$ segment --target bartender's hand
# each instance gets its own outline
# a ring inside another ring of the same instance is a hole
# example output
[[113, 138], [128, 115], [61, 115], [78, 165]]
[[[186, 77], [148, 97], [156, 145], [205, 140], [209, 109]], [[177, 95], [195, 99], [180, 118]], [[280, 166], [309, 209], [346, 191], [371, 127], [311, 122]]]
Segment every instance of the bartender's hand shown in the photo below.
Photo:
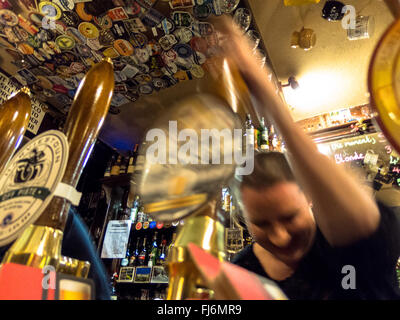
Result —
[[249, 41], [233, 24], [231, 19], [223, 17], [216, 22], [216, 28], [225, 36], [226, 40], [220, 42], [223, 52], [227, 58], [234, 62], [241, 73], [252, 95], [256, 98], [257, 102], [254, 106], [259, 116], [263, 116], [275, 124], [283, 138], [288, 152], [287, 156], [297, 181], [311, 200], [313, 204], [313, 211], [316, 222], [328, 242], [333, 246], [347, 246], [369, 236], [377, 230], [380, 219], [380, 213], [371, 193], [360, 187], [360, 183], [355, 176], [320, 153], [311, 138], [294, 122], [286, 105], [276, 93], [273, 85], [269, 80], [267, 71], [261, 67], [250, 46]]
[[286, 106], [281, 99], [276, 93], [276, 89], [273, 84], [269, 79], [268, 72], [266, 68], [261, 67], [261, 57], [259, 53], [252, 50], [250, 41], [233, 22], [230, 18], [224, 16], [218, 18], [213, 21], [221, 37], [220, 43], [224, 56], [235, 63], [250, 90], [252, 94], [262, 106], [262, 109], [255, 106], [261, 117], [263, 116], [271, 120], [271, 113], [275, 114], [279, 108], [279, 113], [285, 112], [277, 117], [288, 117], [291, 121], [291, 116]]

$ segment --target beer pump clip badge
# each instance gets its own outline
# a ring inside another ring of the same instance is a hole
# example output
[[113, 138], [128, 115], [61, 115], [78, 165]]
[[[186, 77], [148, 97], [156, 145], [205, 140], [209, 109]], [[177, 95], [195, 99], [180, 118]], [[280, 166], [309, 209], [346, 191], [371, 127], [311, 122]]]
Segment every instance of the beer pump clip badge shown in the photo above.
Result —
[[4, 246], [15, 240], [23, 231], [26, 227], [35, 222], [55, 195], [68, 199], [72, 203], [76, 205], [79, 203], [80, 195], [75, 189], [60, 182], [63, 176], [67, 165], [69, 148], [67, 138], [62, 132], [54, 130], [49, 130], [37, 136], [21, 148], [7, 165], [0, 177], [0, 246]]

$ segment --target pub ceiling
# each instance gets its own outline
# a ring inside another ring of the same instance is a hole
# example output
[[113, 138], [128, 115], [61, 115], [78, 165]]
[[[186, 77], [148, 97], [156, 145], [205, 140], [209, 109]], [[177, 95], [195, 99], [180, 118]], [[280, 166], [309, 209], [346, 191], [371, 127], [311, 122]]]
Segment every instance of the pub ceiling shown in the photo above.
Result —
[[[99, 138], [113, 147], [124, 150], [129, 149], [142, 138], [144, 132], [161, 113], [167, 111], [180, 97], [199, 92], [212, 92], [211, 82], [205, 70], [215, 42], [208, 18], [226, 12], [234, 15], [240, 7], [252, 8], [253, 18], [248, 30], [259, 30], [262, 40], [259, 49], [267, 48], [267, 64], [271, 64], [279, 80], [285, 84], [290, 76], [294, 76], [300, 85], [299, 89], [284, 88], [284, 95], [292, 110], [294, 118], [298, 120], [317, 114], [368, 103], [367, 78], [368, 67], [373, 50], [383, 32], [393, 19], [383, 2], [378, 0], [349, 0], [345, 3], [353, 5], [359, 15], [370, 17], [369, 39], [348, 40], [346, 30], [337, 22], [323, 20], [321, 12], [327, 0], [322, 0], [317, 4], [284, 7], [283, 0], [251, 0], [247, 1], [229, 0], [135, 0], [58, 0], [52, 1], [18, 0], [1, 0], [0, 5], [0, 68], [19, 83], [29, 85], [37, 98], [47, 103], [53, 112], [61, 116], [66, 114], [80, 80], [91, 64], [106, 56], [111, 57], [114, 61], [116, 85], [111, 109]], [[300, 31], [303, 27], [314, 31], [316, 42], [312, 49], [290, 48], [293, 31]]]

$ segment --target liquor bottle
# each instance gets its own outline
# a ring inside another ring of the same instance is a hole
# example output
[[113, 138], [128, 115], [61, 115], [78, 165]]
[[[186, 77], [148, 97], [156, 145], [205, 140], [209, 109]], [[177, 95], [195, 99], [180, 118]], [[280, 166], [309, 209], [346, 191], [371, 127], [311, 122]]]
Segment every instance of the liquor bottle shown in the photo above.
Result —
[[139, 255], [139, 249], [140, 239], [138, 236], [136, 243], [136, 245], [133, 252], [132, 253], [130, 257], [129, 266], [133, 267], [134, 266], [137, 264], [137, 260]]
[[161, 245], [160, 254], [159, 254], [156, 265], [161, 265], [162, 267], [165, 263], [166, 255], [166, 238], [165, 240], [162, 236]]
[[144, 266], [146, 261], [148, 257], [147, 249], [146, 247], [146, 243], [147, 237], [144, 237], [142, 248], [138, 256], [138, 265], [140, 266]]
[[115, 176], [119, 175], [120, 171], [121, 164], [122, 158], [122, 156], [120, 155], [118, 155], [117, 160], [112, 167], [111, 172], [111, 176]]
[[155, 232], [153, 238], [152, 242], [152, 246], [151, 251], [149, 255], [148, 267], [152, 267], [152, 266], [156, 265], [156, 264], [158, 257], [159, 251], [158, 253], [157, 236], [157, 232]]
[[177, 235], [175, 231], [172, 236], [172, 238], [167, 250], [166, 255], [166, 260], [167, 258], [175, 244], [176, 236]]
[[133, 153], [131, 150], [130, 153], [128, 163], [127, 172], [128, 174], [132, 174], [134, 171], [134, 158]]
[[260, 138], [260, 149], [264, 151], [270, 150], [269, 149], [269, 143], [268, 138], [269, 138], [267, 126], [266, 128], [265, 123], [264, 117], [261, 118], [261, 122], [260, 133], [261, 131]]
[[[246, 131], [245, 135], [246, 137], [246, 146], [248, 142], [250, 145], [250, 147], [254, 149], [256, 147], [255, 144], [255, 138], [254, 140], [255, 135], [255, 131], [254, 126], [251, 119], [250, 114], [247, 114], [246, 119], [245, 127]], [[247, 143], [247, 135], [251, 136], [250, 137], [250, 139]]]
[[135, 160], [137, 157], [138, 152], [139, 144], [135, 144], [133, 151], [133, 156]]
[[[134, 172], [137, 173], [141, 173], [143, 170], [144, 169], [145, 157], [144, 155], [137, 154], [135, 166]], [[138, 154], [138, 149], [137, 152]]]
[[31, 112], [31, 102], [29, 96], [30, 92], [28, 88], [24, 87], [15, 95], [9, 99], [0, 106], [0, 174], [3, 170], [22, 140], [28, 125]]
[[127, 173], [127, 163], [128, 159], [124, 157], [122, 157], [121, 162], [120, 170], [119, 174], [121, 175]]
[[111, 175], [111, 168], [113, 163], [115, 159], [114, 160], [114, 155], [111, 160], [108, 162], [107, 167], [104, 174], [104, 177], [110, 177]]
[[140, 197], [136, 196], [135, 200], [131, 209], [130, 220], [131, 220], [133, 224], [137, 222], [138, 222], [139, 203], [139, 198]]
[[[114, 71], [111, 59], [107, 58], [92, 66], [81, 82], [76, 93], [63, 129], [69, 144], [69, 151], [68, 164], [61, 182], [76, 188], [85, 163], [85, 159], [89, 156], [109, 109], [114, 88]], [[63, 233], [71, 204], [68, 200], [55, 196], [34, 224], [27, 227], [5, 254], [2, 263], [16, 263], [38, 268], [43, 268], [48, 265], [53, 265], [58, 271]]]
[[272, 151], [276, 151], [277, 143], [278, 142], [276, 133], [273, 125], [271, 125], [269, 135], [269, 142], [270, 150]]

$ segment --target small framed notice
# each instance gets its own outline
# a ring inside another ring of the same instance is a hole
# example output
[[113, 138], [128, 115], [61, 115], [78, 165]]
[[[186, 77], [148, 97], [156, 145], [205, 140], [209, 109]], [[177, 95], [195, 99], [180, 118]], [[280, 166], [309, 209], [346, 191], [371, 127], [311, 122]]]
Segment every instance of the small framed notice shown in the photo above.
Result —
[[135, 267], [121, 267], [120, 269], [119, 278], [118, 282], [133, 282], [135, 273]]
[[168, 275], [164, 267], [162, 266], [155, 266], [152, 268], [152, 272], [151, 283], [167, 283], [169, 282]]
[[152, 270], [152, 268], [150, 267], [136, 267], [136, 271], [134, 279], [135, 284], [136, 283], [149, 283], [150, 281]]

